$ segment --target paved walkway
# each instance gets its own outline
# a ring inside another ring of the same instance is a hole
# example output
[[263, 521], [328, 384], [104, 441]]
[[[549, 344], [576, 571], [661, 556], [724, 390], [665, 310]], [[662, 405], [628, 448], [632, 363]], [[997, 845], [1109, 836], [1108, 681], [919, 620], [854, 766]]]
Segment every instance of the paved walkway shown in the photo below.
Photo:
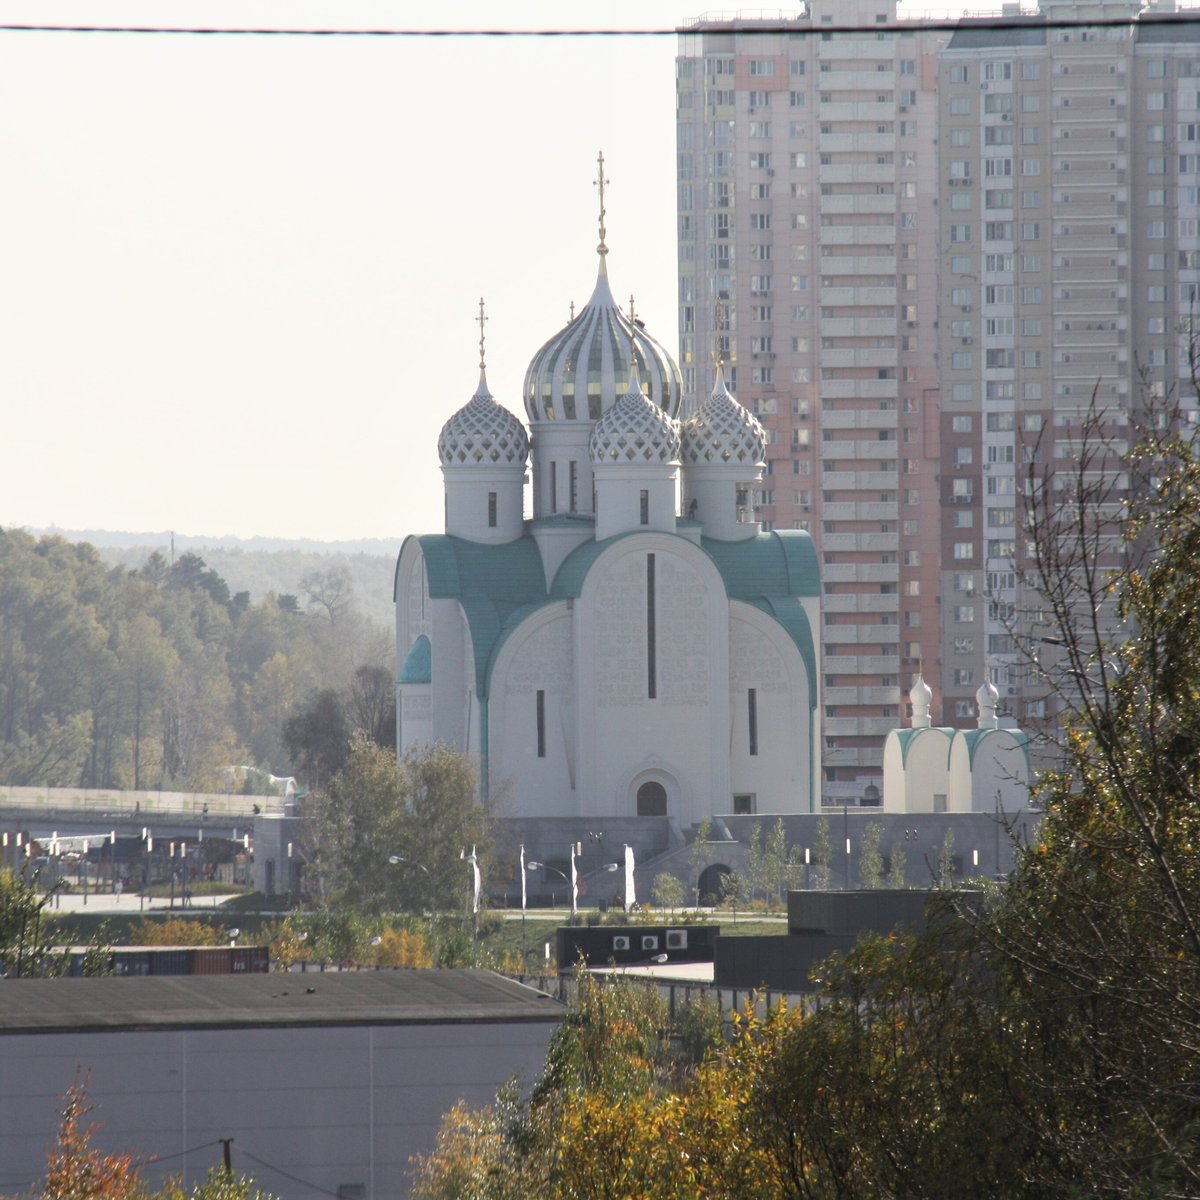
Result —
[[[172, 910], [171, 897], [148, 897], [144, 899], [137, 893], [124, 892], [119, 897], [109, 890], [99, 892], [91, 892], [86, 896], [76, 892], [56, 895], [51, 901], [47, 911], [67, 913], [134, 914], [142, 912]], [[184, 910], [179, 894], [174, 899], [173, 910], [179, 912], [203, 912], [218, 909], [226, 901], [234, 898], [235, 893], [193, 896], [190, 907]]]

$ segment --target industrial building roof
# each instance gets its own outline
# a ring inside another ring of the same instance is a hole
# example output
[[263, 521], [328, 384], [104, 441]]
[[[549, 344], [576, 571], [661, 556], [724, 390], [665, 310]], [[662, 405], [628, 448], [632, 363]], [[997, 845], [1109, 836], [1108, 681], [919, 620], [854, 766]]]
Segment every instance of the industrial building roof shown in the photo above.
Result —
[[563, 1008], [552, 997], [486, 970], [401, 970], [192, 976], [14, 979], [0, 981], [0, 1034], [238, 1027], [558, 1022]]

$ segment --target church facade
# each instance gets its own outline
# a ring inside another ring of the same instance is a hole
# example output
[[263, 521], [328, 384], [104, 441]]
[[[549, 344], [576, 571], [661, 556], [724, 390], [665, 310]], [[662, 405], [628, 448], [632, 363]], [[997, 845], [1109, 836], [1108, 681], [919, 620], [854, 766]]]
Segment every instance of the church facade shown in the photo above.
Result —
[[[498, 815], [521, 818], [668, 818], [679, 829], [721, 813], [779, 814], [819, 810], [819, 570], [807, 532], [763, 532], [755, 520], [753, 499], [764, 468], [764, 430], [728, 391], [719, 365], [712, 397], [681, 421], [681, 376], [669, 354], [612, 300], [602, 226], [598, 278], [589, 303], [535, 354], [522, 395], [529, 429], [490, 396], [482, 359], [477, 392], [444, 425], [438, 445], [445, 487], [446, 532], [406, 539], [395, 572], [398, 749], [442, 739], [479, 761], [482, 787], [500, 800]], [[532, 518], [525, 517], [526, 472], [532, 484]]]

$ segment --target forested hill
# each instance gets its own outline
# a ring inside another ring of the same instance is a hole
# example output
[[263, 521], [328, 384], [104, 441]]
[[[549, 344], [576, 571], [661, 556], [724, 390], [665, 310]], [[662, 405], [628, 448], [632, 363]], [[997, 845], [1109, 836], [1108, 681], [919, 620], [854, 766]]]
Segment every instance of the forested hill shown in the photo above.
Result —
[[[229, 765], [252, 765], [277, 774], [293, 773], [282, 735], [284, 723], [322, 692], [350, 694], [364, 668], [390, 680], [393, 654], [390, 628], [366, 617], [362, 603], [367, 585], [390, 596], [389, 557], [362, 556], [364, 562], [378, 563], [384, 582], [358, 586], [347, 561], [316, 554], [307, 570], [299, 552], [278, 551], [288, 565], [277, 584], [261, 574], [257, 599], [248, 580], [191, 551], [178, 552], [174, 562], [158, 550], [137, 557], [134, 565], [113, 564], [89, 543], [0, 529], [0, 784], [224, 790]], [[230, 560], [273, 557], [247, 553]]]
[[392, 579], [401, 539], [364, 539], [324, 542], [306, 539], [211, 537], [173, 534], [168, 531], [127, 533], [98, 530], [67, 531], [54, 528], [30, 531], [37, 536], [57, 536], [73, 542], [86, 542], [96, 547], [105, 562], [139, 569], [155, 551], [171, 562], [173, 541], [175, 557], [189, 552], [198, 555], [226, 581], [232, 593], [247, 591], [255, 604], [268, 595], [301, 595], [304, 575], [343, 567], [349, 574], [358, 608], [371, 620], [389, 629], [394, 621], [391, 601]]

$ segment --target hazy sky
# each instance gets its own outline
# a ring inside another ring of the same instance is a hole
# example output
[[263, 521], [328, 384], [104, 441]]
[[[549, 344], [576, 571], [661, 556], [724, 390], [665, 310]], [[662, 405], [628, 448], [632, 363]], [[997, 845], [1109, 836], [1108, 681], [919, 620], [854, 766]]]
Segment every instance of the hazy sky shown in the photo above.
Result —
[[[590, 295], [596, 272], [596, 151], [605, 149], [610, 282], [624, 307], [631, 292], [650, 332], [675, 350], [673, 38], [280, 38], [0, 32], [0, 388], [6, 410], [0, 524], [326, 538], [386, 537], [441, 530], [442, 500], [435, 441], [442, 422], [471, 396], [477, 380], [478, 298], [486, 298], [488, 379], [494, 396], [523, 417], [519, 392], [530, 357]], [[0, 23], [174, 24], [343, 28], [672, 28], [705, 10], [684, 0], [627, 0], [609, 3], [359, 0], [84, 2], [0, 0]]]

